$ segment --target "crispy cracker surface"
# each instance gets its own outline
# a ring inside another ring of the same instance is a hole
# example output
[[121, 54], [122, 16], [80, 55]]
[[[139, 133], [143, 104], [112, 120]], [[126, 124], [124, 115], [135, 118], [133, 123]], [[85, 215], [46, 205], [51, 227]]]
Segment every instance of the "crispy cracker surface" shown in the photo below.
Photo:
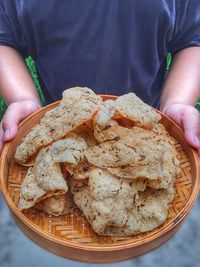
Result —
[[121, 116], [129, 119], [134, 121], [137, 125], [147, 128], [151, 129], [157, 123], [158, 123], [161, 118], [161, 117], [153, 108], [146, 104], [139, 98], [133, 93], [129, 93], [121, 96], [117, 98], [115, 102], [116, 104], [116, 110]]
[[55, 108], [47, 112], [46, 112], [45, 116], [41, 119], [40, 124], [36, 125], [25, 137], [21, 144], [17, 148], [15, 155], [15, 159], [20, 163], [24, 163], [32, 156], [42, 147], [51, 144], [51, 143], [64, 137], [71, 131], [80, 125], [89, 120], [91, 120], [94, 115], [98, 109], [101, 101], [95, 94], [93, 91], [88, 88], [73, 87], [75, 88], [66, 89], [63, 93], [63, 97], [59, 105]]

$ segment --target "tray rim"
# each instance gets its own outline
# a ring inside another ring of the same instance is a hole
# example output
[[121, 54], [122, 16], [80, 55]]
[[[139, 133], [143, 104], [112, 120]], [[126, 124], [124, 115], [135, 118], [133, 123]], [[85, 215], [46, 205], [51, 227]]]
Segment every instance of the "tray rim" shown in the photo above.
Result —
[[[163, 226], [160, 226], [160, 229], [155, 233], [142, 240], [142, 238], [136, 241], [132, 242], [131, 239], [125, 243], [120, 244], [104, 245], [98, 246], [79, 243], [73, 241], [68, 239], [64, 240], [60, 237], [54, 236], [44, 231], [38, 226], [31, 221], [17, 208], [15, 204], [12, 200], [7, 190], [3, 177], [2, 173], [4, 173], [5, 166], [6, 165], [2, 163], [6, 160], [6, 155], [12, 143], [12, 139], [11, 141], [5, 144], [1, 154], [0, 163], [0, 189], [9, 208], [21, 222], [31, 229], [44, 238], [61, 245], [77, 249], [94, 252], [100, 251], [104, 252], [109, 250], [110, 252], [115, 251], [119, 251], [132, 248], [143, 245], [159, 238], [163, 236], [168, 232], [174, 228], [183, 221], [193, 206], [198, 196], [200, 188], [200, 162], [198, 154], [196, 150], [195, 150], [186, 143], [185, 145], [189, 148], [194, 159], [195, 164], [196, 168], [196, 178], [194, 184], [192, 188], [192, 192], [188, 201], [184, 207], [175, 218]], [[58, 105], [60, 101], [55, 102], [41, 108], [30, 115], [24, 120], [19, 124], [19, 129], [30, 120], [37, 114], [42, 111], [48, 109], [48, 110]], [[176, 123], [170, 118], [159, 110], [156, 111], [163, 117], [176, 126], [179, 131], [183, 132], [180, 126]], [[118, 96], [108, 95], [99, 95], [105, 98], [115, 99]]]

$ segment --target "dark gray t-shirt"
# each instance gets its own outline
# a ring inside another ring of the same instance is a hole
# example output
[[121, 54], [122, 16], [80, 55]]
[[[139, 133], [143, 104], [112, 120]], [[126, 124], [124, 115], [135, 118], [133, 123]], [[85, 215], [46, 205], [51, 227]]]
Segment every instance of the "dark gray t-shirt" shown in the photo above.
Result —
[[150, 105], [157, 106], [162, 89], [166, 66], [166, 56], [169, 51], [173, 54], [182, 49], [187, 47], [200, 45], [200, 0], [68, 0], [0, 0], [0, 44], [11, 46], [18, 50], [24, 56], [30, 55], [34, 58], [46, 98], [47, 103], [60, 98], [63, 90], [76, 85], [90, 87], [97, 93], [120, 95], [132, 91]]

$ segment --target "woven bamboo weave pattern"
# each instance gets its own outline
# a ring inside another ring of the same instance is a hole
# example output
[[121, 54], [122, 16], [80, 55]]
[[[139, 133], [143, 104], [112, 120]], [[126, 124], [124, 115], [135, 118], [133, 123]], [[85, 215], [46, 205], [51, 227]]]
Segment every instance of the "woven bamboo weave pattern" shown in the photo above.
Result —
[[[108, 245], [112, 247], [116, 245], [139, 241], [156, 233], [163, 225], [148, 233], [140, 234], [129, 238], [115, 237], [105, 237], [99, 236], [95, 233], [93, 231], [89, 224], [78, 209], [69, 214], [56, 217], [50, 216], [40, 211], [33, 209], [24, 212], [25, 216], [36, 225], [53, 237], [55, 236], [59, 238], [64, 242], [66, 241], [76, 243], [102, 247]], [[191, 166], [186, 154], [181, 145], [176, 142], [175, 146], [177, 151], [178, 157], [181, 164], [181, 173], [176, 177], [175, 188], [175, 196], [173, 201], [170, 206], [167, 220], [164, 225], [175, 218], [185, 206], [191, 194], [192, 188]], [[19, 165], [12, 160], [9, 171], [8, 184], [8, 190], [9, 194], [16, 206], [19, 199], [20, 186], [26, 174], [27, 168]]]

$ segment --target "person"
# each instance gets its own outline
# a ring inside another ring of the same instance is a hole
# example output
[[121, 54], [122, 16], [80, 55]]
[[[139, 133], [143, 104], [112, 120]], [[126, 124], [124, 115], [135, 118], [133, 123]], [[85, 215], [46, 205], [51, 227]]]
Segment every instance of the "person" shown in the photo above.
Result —
[[[132, 91], [145, 102], [161, 110], [183, 127], [186, 138], [189, 144], [200, 151], [200, 115], [194, 106], [200, 94], [200, 1], [194, 0], [126, 0], [122, 1], [118, 0], [62, 0], [58, 1], [54, 0], [0, 0], [0, 92], [8, 106], [0, 127], [0, 150], [5, 142], [11, 140], [17, 133], [18, 123], [41, 106], [34, 84], [24, 62], [24, 58], [29, 55], [34, 59], [47, 104], [61, 98], [61, 94], [64, 89], [75, 86], [86, 86], [98, 93], [121, 95]], [[166, 76], [166, 56], [169, 51], [173, 59], [169, 73]]]

